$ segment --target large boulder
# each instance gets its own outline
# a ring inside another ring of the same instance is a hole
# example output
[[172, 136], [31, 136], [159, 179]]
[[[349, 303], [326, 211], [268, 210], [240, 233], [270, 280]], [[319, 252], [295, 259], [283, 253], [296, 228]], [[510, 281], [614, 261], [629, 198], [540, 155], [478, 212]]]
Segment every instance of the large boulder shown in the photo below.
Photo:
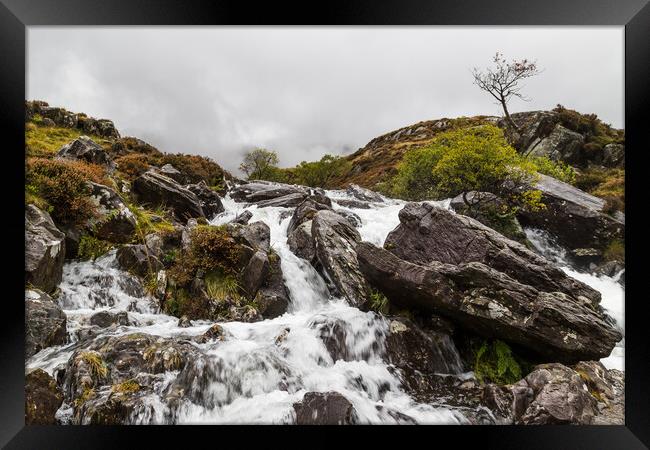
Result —
[[347, 194], [359, 200], [367, 202], [376, 202], [380, 203], [384, 202], [383, 197], [379, 194], [375, 192], [357, 185], [355, 184], [351, 184], [346, 191]]
[[274, 253], [270, 253], [268, 258], [269, 262], [269, 271], [257, 294], [256, 303], [259, 311], [265, 319], [271, 319], [280, 316], [286, 312], [289, 304], [289, 294], [283, 280], [280, 257]]
[[176, 181], [182, 185], [185, 180], [183, 174], [171, 164], [164, 164], [159, 170], [162, 174]]
[[25, 377], [25, 425], [53, 425], [57, 423], [55, 415], [63, 401], [63, 395], [54, 378], [53, 378], [40, 368], [29, 372]]
[[250, 259], [242, 274], [242, 288], [245, 294], [250, 298], [254, 298], [269, 272], [270, 265], [266, 251], [258, 250]]
[[329, 210], [322, 210], [313, 215], [311, 232], [315, 246], [315, 252], [318, 265], [322, 268], [333, 285], [335, 293], [346, 298], [351, 305], [362, 309], [366, 306], [368, 299], [368, 284], [359, 269], [355, 251], [355, 247], [361, 240], [359, 233], [344, 217]]
[[35, 287], [48, 292], [53, 291], [62, 279], [62, 273], [65, 256], [65, 235], [56, 227], [49, 214], [30, 204], [26, 206], [25, 213], [25, 282]]
[[314, 263], [316, 254], [315, 246], [311, 231], [312, 227], [312, 220], [307, 221], [302, 223], [288, 235], [287, 243], [289, 248], [295, 255], [312, 263]]
[[113, 122], [107, 119], [99, 119], [83, 116], [85, 115], [77, 114], [77, 127], [87, 133], [110, 139], [119, 139], [120, 135]]
[[257, 202], [258, 207], [262, 208], [267, 207], [297, 207], [308, 195], [304, 193], [292, 193], [283, 196], [261, 201]]
[[186, 188], [195, 194], [199, 198], [203, 212], [207, 218], [211, 218], [225, 210], [220, 197], [216, 192], [209, 188], [205, 181], [201, 180], [199, 183], [187, 185]]
[[130, 325], [130, 321], [128, 315], [126, 311], [113, 312], [109, 311], [101, 311], [92, 315], [89, 320], [90, 324], [102, 328], [107, 328], [113, 326], [118, 326], [120, 325], [125, 326]]
[[625, 167], [625, 148], [623, 144], [611, 143], [603, 147], [603, 165], [610, 167]]
[[514, 279], [524, 285], [528, 285], [540, 291], [549, 292], [561, 292], [575, 299], [597, 305], [600, 301], [600, 294], [588, 286], [572, 278], [543, 258], [522, 245], [503, 236], [473, 219], [436, 206], [428, 203], [408, 203], [399, 213], [400, 224], [387, 236], [384, 247], [400, 258], [416, 264], [425, 265], [433, 261], [456, 265], [473, 262], [479, 262]]
[[296, 425], [343, 425], [354, 424], [356, 414], [353, 405], [342, 395], [336, 392], [308, 392], [304, 396], [302, 401], [293, 404], [296, 415]]
[[555, 161], [559, 160], [575, 164], [581, 163], [582, 156], [581, 152], [585, 141], [584, 136], [568, 129], [558, 123], [548, 135], [544, 137], [539, 137], [533, 140], [524, 151], [524, 154], [547, 157]]
[[461, 263], [457, 265], [447, 264], [434, 260], [421, 265], [401, 259], [385, 249], [364, 242], [357, 245], [357, 257], [360, 269], [370, 284], [383, 292], [393, 304], [443, 316], [471, 332], [485, 337], [502, 339], [526, 349], [533, 355], [548, 358], [552, 361], [573, 362], [588, 359], [598, 359], [608, 356], [622, 336], [590, 300], [572, 297], [559, 291], [544, 292], [517, 280], [480, 262]]
[[245, 183], [234, 187], [230, 192], [231, 197], [236, 201], [241, 202], [249, 202], [254, 203], [273, 199], [291, 194], [301, 194], [305, 195], [308, 193], [306, 189], [300, 186], [257, 180], [251, 182]]
[[82, 136], [65, 145], [58, 151], [57, 156], [59, 158], [78, 160], [82, 160], [89, 163], [105, 166], [110, 168], [114, 168], [114, 163], [111, 157], [102, 147], [87, 136]]
[[270, 249], [270, 229], [268, 225], [260, 220], [243, 226], [232, 223], [228, 224], [228, 227], [233, 237], [240, 241], [245, 245], [254, 249], [259, 249], [268, 252]]
[[29, 358], [43, 349], [52, 346], [65, 344], [67, 341], [67, 319], [65, 314], [55, 301], [47, 294], [38, 290], [25, 290], [25, 357]]
[[92, 182], [88, 182], [91, 194], [91, 198], [95, 203], [100, 216], [89, 224], [93, 230], [93, 234], [100, 239], [116, 243], [125, 243], [130, 242], [136, 229], [137, 223], [135, 216], [129, 209], [116, 192], [112, 189], [106, 186]]
[[610, 215], [604, 212], [606, 203], [603, 199], [593, 196], [570, 185], [548, 176], [540, 175], [540, 179], [535, 187], [542, 192], [541, 200], [547, 207], [535, 212], [521, 211], [518, 217], [524, 226], [545, 230], [555, 236], [560, 244], [570, 249], [585, 248], [593, 248], [604, 249], [615, 239], [623, 239], [625, 232], [625, 221], [624, 214], [618, 212], [614, 215]]
[[154, 171], [149, 170], [133, 181], [132, 192], [137, 196], [139, 203], [149, 204], [153, 206], [162, 206], [171, 208], [176, 218], [183, 222], [190, 218], [205, 217], [204, 211], [201, 206], [201, 201], [198, 196], [188, 189], [182, 186], [172, 179]]
[[142, 277], [146, 277], [157, 273], [165, 267], [160, 261], [152, 252], [150, 252], [147, 246], [142, 244], [128, 244], [119, 248], [116, 254], [117, 260], [122, 269], [133, 273]]
[[287, 229], [287, 233], [290, 234], [300, 225], [311, 220], [316, 212], [323, 210], [332, 210], [330, 201], [329, 205], [327, 202], [318, 201], [318, 199], [313, 197], [307, 198], [298, 205], [294, 211]]

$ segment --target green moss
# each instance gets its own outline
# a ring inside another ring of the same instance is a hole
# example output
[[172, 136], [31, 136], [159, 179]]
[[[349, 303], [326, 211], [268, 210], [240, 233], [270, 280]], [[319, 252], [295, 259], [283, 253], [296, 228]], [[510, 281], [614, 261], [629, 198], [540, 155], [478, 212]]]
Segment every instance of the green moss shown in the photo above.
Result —
[[134, 380], [128, 380], [124, 382], [119, 384], [117, 384], [112, 386], [111, 389], [112, 392], [121, 393], [132, 393], [140, 391], [140, 385]]
[[387, 297], [381, 292], [371, 288], [370, 295], [370, 308], [371, 310], [383, 315], [387, 315], [389, 312], [389, 301]]
[[94, 260], [108, 252], [113, 246], [113, 244], [107, 241], [101, 240], [89, 235], [83, 235], [80, 239], [78, 249], [78, 258], [82, 260]]
[[481, 382], [493, 382], [499, 384], [511, 384], [521, 379], [522, 375], [522, 368], [509, 347], [504, 341], [496, 340], [492, 342], [484, 341], [479, 346], [474, 348], [474, 373], [477, 379]]
[[625, 246], [624, 242], [620, 239], [613, 239], [610, 243], [606, 248], [603, 253], [603, 258], [607, 261], [611, 261], [615, 260], [625, 262]]
[[76, 408], [80, 407], [89, 400], [95, 397], [96, 395], [95, 391], [91, 388], [85, 387], [83, 390], [81, 395], [74, 400], [74, 404]]
[[99, 353], [92, 351], [81, 353], [81, 358], [89, 367], [92, 377], [102, 378], [106, 377], [108, 373], [108, 369], [101, 356]]

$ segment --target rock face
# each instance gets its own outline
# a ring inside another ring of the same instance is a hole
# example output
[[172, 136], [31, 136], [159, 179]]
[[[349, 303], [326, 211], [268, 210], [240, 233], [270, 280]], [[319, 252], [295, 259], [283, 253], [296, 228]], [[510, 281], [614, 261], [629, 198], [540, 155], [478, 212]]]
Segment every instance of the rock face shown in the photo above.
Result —
[[530, 425], [563, 424], [583, 425], [587, 424], [602, 425], [624, 425], [624, 374], [617, 370], [608, 370], [598, 361], [583, 361], [571, 367], [556, 363], [538, 365], [523, 379], [513, 385], [503, 386], [486, 385], [484, 395], [486, 405], [509, 419], [510, 423]]
[[603, 149], [603, 165], [610, 167], [625, 167], [625, 147], [621, 144], [607, 144]]
[[110, 167], [114, 167], [114, 164], [110, 156], [102, 147], [87, 136], [82, 136], [65, 145], [58, 151], [57, 156], [59, 158], [72, 159], [78, 159], [90, 163]]
[[434, 261], [456, 265], [465, 263], [478, 262], [488, 266], [523, 284], [545, 292], [560, 292], [583, 302], [589, 302], [595, 305], [600, 302], [600, 294], [586, 285], [568, 276], [545, 259], [529, 250], [522, 245], [503, 236], [475, 220], [426, 203], [409, 203], [399, 213], [400, 224], [387, 236], [384, 247], [400, 258], [416, 264], [425, 265]]
[[326, 203], [318, 201], [315, 198], [311, 197], [306, 199], [296, 207], [290, 221], [286, 232], [290, 235], [299, 225], [311, 220], [316, 212], [323, 210], [332, 210], [331, 206]]
[[251, 258], [246, 266], [242, 275], [242, 287], [246, 295], [250, 298], [254, 298], [269, 272], [269, 262], [268, 257], [265, 251], [258, 250]]
[[249, 247], [260, 249], [266, 252], [270, 251], [270, 229], [268, 225], [260, 220], [243, 226], [237, 226], [233, 224], [229, 226], [233, 236], [243, 241], [243, 243]]
[[367, 202], [378, 202], [380, 203], [384, 201], [381, 195], [373, 191], [364, 188], [355, 184], [351, 184], [347, 189], [346, 192], [350, 195], [354, 197], [359, 200]]
[[584, 137], [580, 134], [567, 129], [560, 124], [556, 124], [550, 134], [546, 137], [534, 139], [523, 153], [535, 156], [544, 156], [556, 161], [560, 160], [570, 163], [579, 163], [581, 159], [581, 151], [585, 141]]
[[168, 207], [172, 209], [176, 218], [183, 222], [190, 218], [205, 217], [204, 213], [201, 206], [201, 201], [198, 196], [172, 179], [158, 173], [150, 170], [134, 180], [132, 190], [134, 194], [138, 197], [139, 202], [156, 206], [161, 206]]
[[542, 229], [554, 235], [562, 245], [570, 249], [583, 248], [594, 248], [603, 249], [614, 239], [623, 239], [625, 231], [625, 224], [624, 215], [619, 212], [614, 217], [604, 213], [605, 201], [582, 191], [568, 184], [544, 175], [540, 175], [540, 179], [535, 188], [542, 192], [542, 201], [547, 207], [539, 212], [521, 212], [518, 218], [524, 226]]
[[36, 369], [27, 374], [25, 378], [25, 421], [26, 425], [53, 425], [57, 423], [55, 416], [56, 412], [63, 402], [63, 395], [55, 380], [44, 371], [40, 369]]
[[176, 181], [177, 182], [182, 184], [184, 180], [182, 173], [178, 170], [171, 164], [164, 164], [159, 170], [162, 174]]
[[432, 261], [425, 265], [414, 264], [399, 258], [392, 253], [364, 242], [357, 245], [357, 256], [360, 269], [370, 284], [383, 292], [393, 304], [441, 315], [473, 333], [490, 338], [496, 338], [519, 345], [534, 354], [549, 358], [554, 361], [573, 362], [588, 359], [598, 359], [608, 356], [622, 336], [593, 305], [589, 300], [581, 301], [561, 292], [544, 292], [522, 283], [480, 262], [472, 262], [455, 265]]
[[280, 259], [277, 255], [272, 254], [269, 258], [269, 271], [257, 294], [256, 301], [259, 311], [265, 319], [271, 319], [280, 316], [286, 312], [289, 304], [289, 294], [284, 284], [283, 277], [283, 273], [281, 268]]
[[150, 418], [154, 410], [145, 398], [151, 394], [155, 383], [161, 382], [165, 371], [179, 370], [181, 377], [192, 361], [200, 357], [198, 349], [188, 341], [159, 337], [141, 333], [127, 335], [102, 337], [95, 340], [89, 345], [74, 352], [67, 363], [64, 384], [64, 395], [67, 402], [74, 406], [73, 424], [120, 424], [133, 423], [132, 413], [138, 413]]
[[65, 314], [55, 301], [47, 294], [38, 290], [25, 290], [25, 336], [26, 358], [29, 358], [43, 349], [52, 346], [65, 344], [67, 341], [67, 334], [66, 329], [67, 319]]
[[222, 203], [221, 199], [217, 193], [208, 187], [206, 183], [203, 180], [196, 184], [187, 185], [186, 188], [195, 194], [199, 198], [203, 212], [207, 218], [211, 218], [225, 210]]
[[315, 261], [316, 252], [314, 242], [311, 231], [312, 227], [312, 221], [310, 220], [301, 224], [289, 234], [287, 241], [289, 248], [295, 255], [312, 263], [316, 262]]
[[146, 277], [151, 274], [154, 274], [163, 269], [163, 265], [158, 258], [151, 253], [145, 245], [139, 244], [128, 244], [119, 248], [116, 254], [117, 260], [120, 265], [123, 269], [134, 273], [142, 277]]
[[361, 239], [359, 234], [345, 218], [329, 210], [322, 210], [313, 215], [311, 231], [315, 246], [315, 253], [319, 264], [325, 272], [339, 294], [346, 297], [350, 304], [361, 309], [365, 307], [368, 300], [368, 286], [358, 266], [355, 250], [357, 244]]
[[114, 190], [106, 186], [91, 182], [87, 182], [91, 192], [91, 197], [94, 201], [101, 216], [99, 219], [94, 221], [89, 224], [93, 229], [93, 233], [100, 239], [118, 243], [126, 243], [131, 241], [137, 225], [136, 218], [119, 196]]
[[302, 401], [294, 404], [294, 408], [296, 415], [296, 425], [342, 425], [353, 424], [355, 420], [355, 413], [353, 405], [342, 395], [336, 392], [307, 392]]
[[35, 287], [48, 292], [53, 291], [62, 279], [62, 270], [65, 257], [65, 235], [56, 227], [49, 214], [30, 204], [26, 206], [25, 213], [25, 282]]

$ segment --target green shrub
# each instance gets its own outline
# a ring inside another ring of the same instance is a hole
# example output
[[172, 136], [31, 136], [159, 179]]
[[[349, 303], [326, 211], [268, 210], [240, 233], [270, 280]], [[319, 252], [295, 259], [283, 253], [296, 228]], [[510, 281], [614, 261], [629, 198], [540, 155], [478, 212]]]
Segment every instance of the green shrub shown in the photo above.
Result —
[[572, 184], [576, 181], [576, 174], [573, 167], [561, 161], [554, 161], [547, 157], [537, 156], [539, 157], [529, 157], [529, 158], [536, 168], [538, 172], [552, 177], [564, 182]]
[[80, 260], [94, 260], [108, 252], [112, 248], [112, 244], [110, 242], [101, 240], [89, 235], [82, 235], [79, 242], [77, 255]]
[[150, 159], [147, 155], [136, 153], [132, 153], [120, 157], [115, 160], [119, 172], [128, 180], [133, 180], [145, 172], [150, 169], [149, 160]]
[[90, 192], [86, 182], [91, 181], [102, 184], [111, 184], [106, 178], [104, 170], [99, 166], [78, 161], [38, 158], [28, 158], [26, 166], [26, 196], [27, 200], [38, 198], [42, 205], [47, 205], [47, 209], [58, 224], [83, 224], [89, 219], [96, 216], [96, 208], [89, 196]]
[[[50, 158], [54, 156], [62, 146], [82, 136], [88, 134], [81, 130], [73, 128], [53, 127], [48, 127], [42, 126], [38, 115], [32, 119], [32, 122], [27, 122], [25, 126], [25, 134], [26, 156], [31, 157], [43, 157]], [[100, 144], [109, 142], [105, 139], [94, 135], [90, 135], [91, 138]]]
[[615, 260], [625, 262], [625, 245], [623, 241], [619, 239], [613, 239], [604, 251], [603, 254], [603, 259], [606, 261], [611, 261]]
[[474, 373], [476, 377], [481, 383], [486, 382], [493, 382], [501, 385], [514, 383], [522, 378], [522, 369], [519, 363], [515, 358], [508, 344], [499, 340], [492, 341], [494, 342], [483, 341], [481, 345], [476, 348], [474, 352]]
[[[408, 151], [399, 165], [397, 174], [391, 182], [393, 195], [409, 200], [443, 199], [471, 191], [491, 192], [501, 198], [509, 208], [515, 209], [521, 207], [533, 210], [540, 208], [541, 192], [530, 188], [536, 181], [536, 166], [530, 161], [520, 155], [507, 143], [502, 130], [492, 125], [485, 125], [469, 128], [453, 130], [439, 134], [428, 146]], [[479, 207], [472, 204], [467, 207]]]
[[345, 175], [351, 169], [351, 162], [344, 158], [327, 154], [322, 157], [319, 161], [311, 162], [302, 161], [293, 171], [295, 178], [295, 183], [313, 187], [330, 188], [336, 179]]
[[157, 165], [170, 164], [180, 171], [189, 183], [197, 183], [204, 180], [208, 186], [216, 186], [221, 184], [224, 177], [224, 171], [219, 165], [210, 158], [198, 155], [179, 154], [164, 154], [161, 156], [153, 158]]
[[373, 311], [382, 315], [386, 315], [389, 314], [389, 309], [390, 307], [388, 298], [382, 293], [376, 290], [371, 289], [370, 294], [370, 309]]

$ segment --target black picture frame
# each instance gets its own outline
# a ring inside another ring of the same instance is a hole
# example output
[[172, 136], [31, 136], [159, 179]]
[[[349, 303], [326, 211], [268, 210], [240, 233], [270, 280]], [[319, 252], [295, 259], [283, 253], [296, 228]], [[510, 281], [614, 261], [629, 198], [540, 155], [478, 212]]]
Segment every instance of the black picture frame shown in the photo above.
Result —
[[[0, 122], [5, 130], [2, 136], [2, 189], [5, 270], [19, 271], [18, 266], [24, 257], [23, 233], [24, 183], [24, 115], [26, 56], [26, 27], [34, 25], [255, 25], [262, 24], [295, 25], [612, 25], [625, 26], [625, 99], [627, 222], [626, 239], [628, 260], [626, 275], [626, 426], [568, 426], [439, 427], [355, 427], [330, 429], [299, 427], [266, 427], [258, 432], [248, 427], [140, 427], [24, 426], [24, 304], [19, 300], [24, 295], [19, 276], [4, 272], [0, 353], [0, 443], [8, 448], [99, 448], [132, 447], [140, 440], [153, 448], [155, 441], [171, 443], [175, 438], [193, 446], [200, 446], [199, 438], [222, 446], [226, 435], [247, 446], [257, 437], [274, 446], [327, 444], [336, 445], [330, 431], [344, 433], [346, 441], [357, 434], [388, 444], [388, 440], [416, 445], [414, 432], [427, 434], [418, 438], [428, 446], [443, 445], [473, 439], [483, 448], [505, 448], [635, 449], [650, 446], [650, 385], [645, 369], [650, 356], [646, 334], [647, 316], [643, 311], [648, 297], [640, 295], [643, 288], [643, 249], [629, 236], [641, 233], [644, 166], [642, 158], [647, 146], [647, 122], [644, 113], [649, 102], [650, 60], [650, 5], [647, 0], [501, 0], [489, 2], [479, 0], [445, 1], [405, 0], [381, 3], [361, 0], [331, 1], [321, 4], [288, 4], [197, 0], [0, 0], [0, 93]], [[280, 438], [279, 434], [298, 432], [304, 437], [293, 439]]]

